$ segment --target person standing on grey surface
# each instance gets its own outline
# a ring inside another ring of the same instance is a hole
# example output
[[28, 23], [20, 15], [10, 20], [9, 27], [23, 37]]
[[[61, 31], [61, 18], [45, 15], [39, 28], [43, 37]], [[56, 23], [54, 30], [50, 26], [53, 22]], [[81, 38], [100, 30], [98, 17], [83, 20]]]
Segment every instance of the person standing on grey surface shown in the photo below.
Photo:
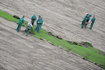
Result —
[[37, 18], [34, 14], [31, 18], [31, 22], [33, 26], [34, 25], [34, 21], [35, 22]]
[[81, 26], [82, 29], [85, 25], [86, 20], [89, 14], [86, 14], [86, 15], [83, 20]]
[[41, 29], [43, 22], [44, 22], [41, 16], [40, 15], [37, 21], [37, 26], [35, 30], [39, 33]]
[[87, 18], [86, 16], [85, 28], [86, 28], [89, 23], [89, 21], [92, 15], [91, 14], [88, 14]]
[[92, 30], [94, 24], [96, 19], [95, 16], [95, 14], [91, 20], [90, 30]]
[[21, 27], [24, 22], [24, 15], [23, 17], [19, 19], [19, 21], [17, 29], [16, 29], [18, 33], [20, 31]]

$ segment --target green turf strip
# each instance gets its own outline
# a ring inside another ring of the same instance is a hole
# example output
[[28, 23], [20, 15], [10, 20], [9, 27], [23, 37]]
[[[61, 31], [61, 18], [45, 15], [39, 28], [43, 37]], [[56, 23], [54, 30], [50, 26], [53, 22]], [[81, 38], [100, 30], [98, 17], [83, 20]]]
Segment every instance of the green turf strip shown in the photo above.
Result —
[[[33, 29], [34, 35], [34, 37], [36, 37], [40, 39], [44, 39], [53, 44], [54, 45], [58, 46], [68, 51], [71, 51], [75, 53], [80, 55], [82, 57], [89, 61], [93, 62], [99, 65], [103, 65], [100, 67], [105, 68], [105, 55], [99, 54], [100, 50], [98, 50], [94, 48], [90, 47], [91, 48], [88, 48], [81, 46], [70, 43], [69, 43], [65, 40], [58, 39], [57, 37], [49, 35], [48, 32], [43, 29], [42, 28], [41, 33], [38, 33], [34, 31], [35, 25]], [[15, 18], [10, 14], [4, 11], [0, 10], [0, 17], [4, 18], [5, 19], [13, 22], [18, 23], [19, 20]], [[26, 26], [26, 24], [23, 24], [23, 26]], [[27, 21], [24, 22], [27, 23]]]

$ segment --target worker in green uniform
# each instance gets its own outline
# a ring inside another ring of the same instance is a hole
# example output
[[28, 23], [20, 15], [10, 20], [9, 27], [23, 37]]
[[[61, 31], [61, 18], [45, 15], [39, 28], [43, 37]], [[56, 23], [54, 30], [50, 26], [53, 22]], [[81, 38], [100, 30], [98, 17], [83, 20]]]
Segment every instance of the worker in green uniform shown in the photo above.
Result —
[[24, 15], [23, 17], [19, 19], [17, 30], [17, 32], [19, 32], [23, 23], [24, 23]]
[[96, 19], [95, 16], [95, 14], [91, 20], [90, 30], [92, 30], [94, 24]]
[[88, 14], [87, 18], [86, 16], [85, 26], [84, 24], [85, 28], [86, 28], [92, 15], [91, 14]]
[[37, 19], [35, 15], [34, 14], [31, 18], [31, 22], [33, 26], [34, 24], [34, 23], [36, 20]]
[[81, 26], [82, 29], [85, 25], [86, 20], [89, 14], [86, 14], [86, 15], [83, 20]]
[[25, 31], [25, 35], [27, 36], [30, 32], [33, 26], [33, 25], [29, 22], [27, 27]]
[[40, 15], [37, 21], [37, 26], [35, 30], [38, 32], [40, 32], [43, 22], [44, 22], [41, 16]]

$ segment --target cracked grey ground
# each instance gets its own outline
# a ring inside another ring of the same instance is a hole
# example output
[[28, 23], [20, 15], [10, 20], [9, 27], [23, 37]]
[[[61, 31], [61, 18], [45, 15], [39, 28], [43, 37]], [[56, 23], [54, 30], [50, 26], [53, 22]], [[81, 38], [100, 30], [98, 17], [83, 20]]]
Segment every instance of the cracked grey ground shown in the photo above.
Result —
[[[2, 69], [11, 70], [102, 70], [101, 68], [89, 62], [82, 59], [78, 56], [75, 55], [70, 52], [67, 52], [60, 48], [55, 46], [53, 46], [44, 40], [45, 41], [41, 40], [40, 40], [29, 35], [27, 38], [24, 34], [24, 32], [16, 32], [15, 28], [18, 26], [14, 23], [8, 21], [1, 18], [0, 17], [1, 22], [0, 23], [0, 64], [1, 68], [0, 70]], [[24, 28], [21, 29], [24, 30]]]
[[[61, 37], [64, 39], [72, 41], [79, 41], [77, 42], [86, 41], [91, 42], [94, 46], [94, 47], [103, 51], [105, 51], [105, 23], [104, 25], [105, 19], [105, 7], [105, 1], [103, 0], [94, 0], [96, 1], [90, 0], [0, 0], [0, 9], [4, 10], [12, 14], [14, 14], [20, 16], [24, 15], [27, 17], [24, 19], [29, 20], [29, 17], [34, 14], [39, 15], [39, 14], [42, 15], [45, 21], [43, 28], [47, 30], [47, 31], [51, 31], [52, 33]], [[44, 41], [39, 40], [30, 36], [26, 37], [24, 36], [23, 32], [17, 33], [15, 30], [17, 26], [15, 23], [9, 22], [5, 20], [0, 18], [0, 64], [2, 68], [9, 70], [54, 70], [100, 70], [102, 69], [89, 62], [83, 60], [77, 56], [73, 55], [72, 53], [68, 53], [65, 51], [57, 47], [51, 45]], [[93, 14], [95, 13], [97, 18], [96, 22], [93, 28], [93, 30], [85, 29], [81, 29], [80, 27], [81, 21], [85, 15], [85, 13], [89, 13], [88, 12]], [[24, 29], [25, 28], [21, 29], [24, 30]]]
[[[45, 1], [41, 0], [0, 0], [0, 9], [4, 10], [12, 14], [15, 14], [20, 16], [25, 15], [26, 17], [26, 19], [30, 17], [34, 14], [39, 15], [39, 14], [42, 15], [45, 21], [45, 23], [43, 27], [45, 29], [48, 31], [52, 32], [52, 33], [61, 37], [67, 40], [80, 42], [82, 41], [86, 41], [91, 42], [94, 46], [95, 47], [100, 50], [105, 51], [105, 23], [104, 25], [105, 19], [105, 1], [103, 0], [94, 0], [96, 1], [90, 0], [43, 0]], [[87, 13], [96, 14], [96, 18], [97, 18], [96, 22], [93, 28], [93, 30], [85, 29], [81, 29], [81, 22], [85, 15], [85, 13]]]

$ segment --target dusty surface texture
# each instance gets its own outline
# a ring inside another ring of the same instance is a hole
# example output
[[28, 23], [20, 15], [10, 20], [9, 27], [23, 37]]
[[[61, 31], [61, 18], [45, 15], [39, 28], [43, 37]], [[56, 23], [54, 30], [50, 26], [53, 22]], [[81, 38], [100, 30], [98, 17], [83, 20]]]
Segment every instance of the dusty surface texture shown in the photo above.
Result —
[[[94, 46], [95, 47], [103, 51], [105, 51], [105, 23], [104, 25], [105, 19], [105, 1], [103, 0], [0, 0], [0, 9], [4, 10], [12, 14], [20, 16], [25, 15], [26, 17], [25, 19], [29, 20], [29, 17], [34, 14], [39, 15], [39, 14], [42, 15], [45, 21], [43, 28], [51, 32], [56, 35], [60, 36], [65, 39], [67, 40], [74, 41], [79, 41], [77, 42], [86, 41], [91, 42]], [[51, 45], [44, 41], [39, 40], [30, 36], [26, 37], [23, 32], [17, 33], [15, 29], [16, 29], [17, 25], [15, 23], [9, 22], [5, 20], [0, 18], [0, 67], [1, 69], [0, 70], [6, 70], [4, 69], [11, 70], [102, 70], [102, 69], [89, 62], [85, 61], [79, 57], [74, 55], [70, 52], [71, 53], [68, 53], [62, 49], [59, 48]], [[82, 20], [85, 15], [85, 13], [89, 13], [96, 14], [97, 20], [94, 26], [93, 30], [85, 29], [81, 29], [80, 26]]]
[[[17, 33], [15, 29], [17, 26], [16, 24], [5, 20], [1, 18], [0, 17], [1, 22], [0, 20], [0, 70], [104, 70], [99, 67], [89, 62], [82, 59], [78, 56], [77, 56], [70, 52], [67, 52], [60, 48], [55, 46], [50, 45], [48, 42], [40, 40], [31, 36], [26, 37], [23, 32], [21, 32]], [[24, 30], [24, 28], [21, 29]]]
[[[105, 26], [104, 21], [105, 23], [105, 1], [103, 0], [71, 0], [0, 0], [0, 9], [4, 10], [10, 13], [18, 15], [21, 17], [23, 15], [27, 16], [25, 17], [27, 18], [31, 17], [33, 14], [40, 15], [44, 18], [45, 22], [44, 26], [42, 27], [48, 31], [52, 32], [53, 34], [58, 35], [67, 40], [74, 41], [79, 41], [77, 42], [86, 41], [91, 42], [94, 46], [95, 47], [103, 51], [105, 51]], [[97, 19], [95, 24], [93, 28], [93, 30], [86, 29], [82, 29], [80, 28], [81, 26], [80, 24], [86, 13], [95, 14]]]

